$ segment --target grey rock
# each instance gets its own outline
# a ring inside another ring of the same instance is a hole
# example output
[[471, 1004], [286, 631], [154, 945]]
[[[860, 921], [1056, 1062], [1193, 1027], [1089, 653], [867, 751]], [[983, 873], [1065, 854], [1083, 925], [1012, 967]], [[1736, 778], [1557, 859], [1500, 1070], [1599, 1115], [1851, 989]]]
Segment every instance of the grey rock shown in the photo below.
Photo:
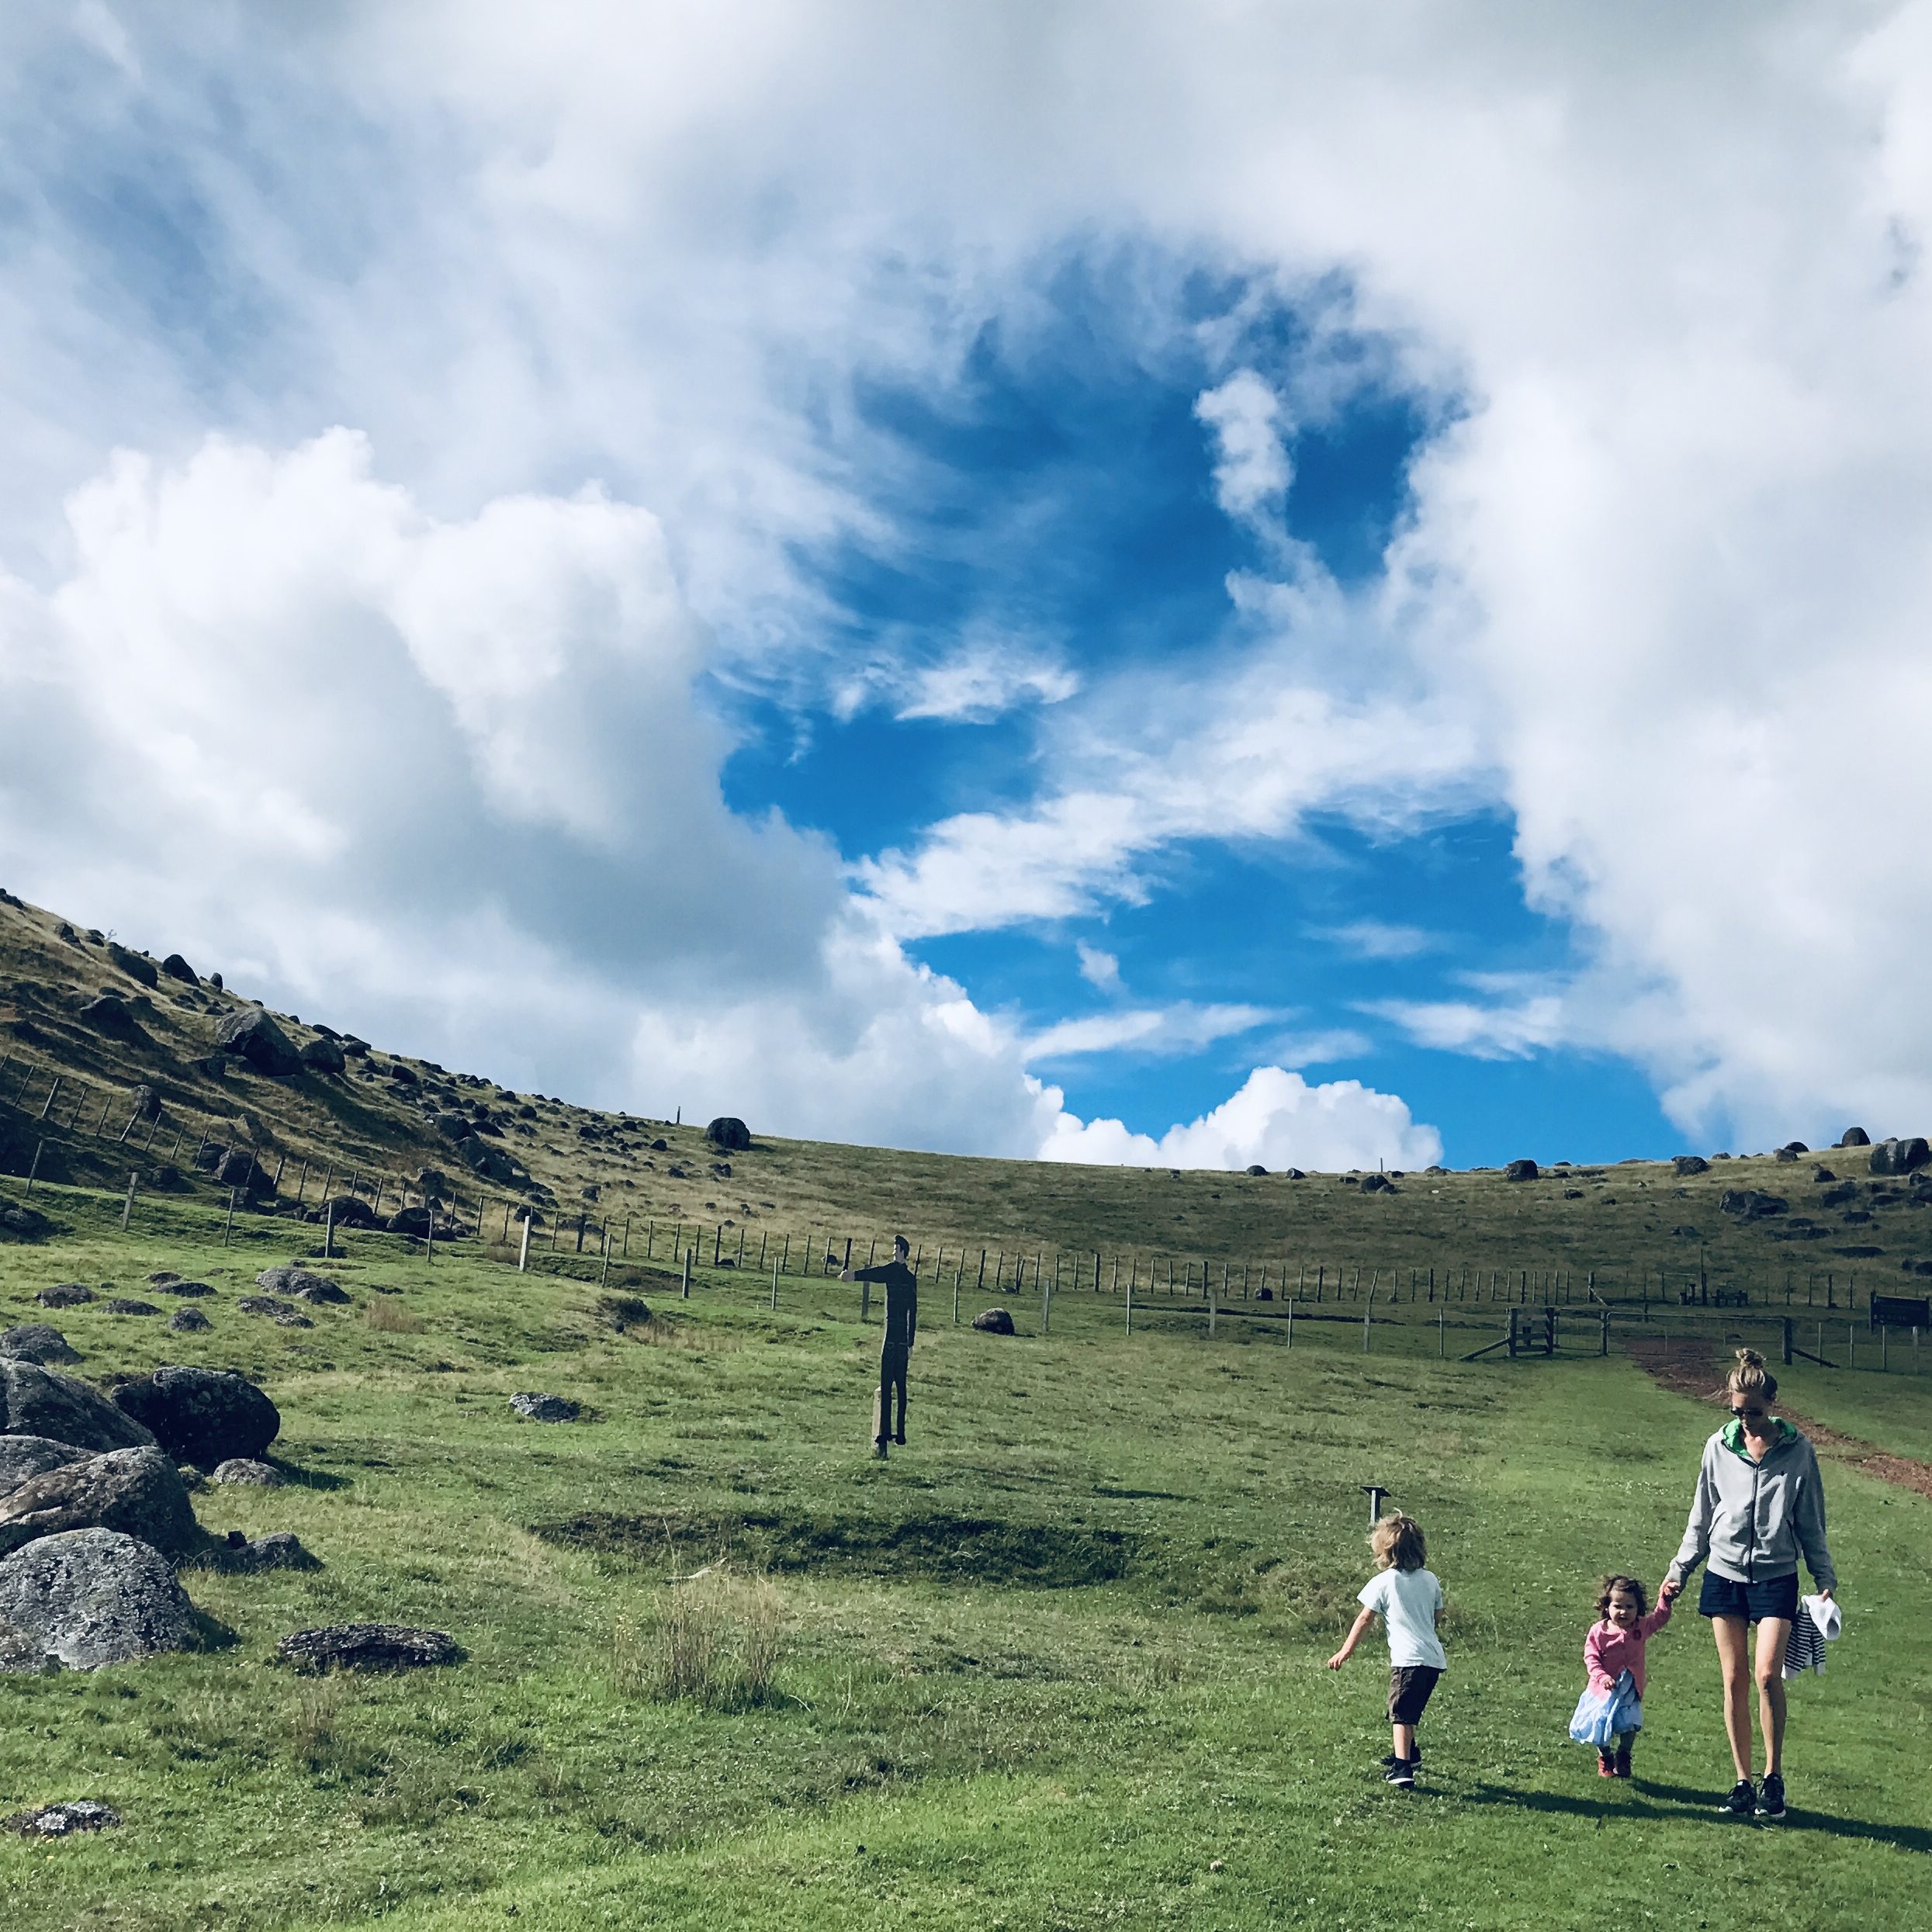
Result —
[[566, 1423], [576, 1421], [580, 1414], [580, 1405], [573, 1400], [557, 1395], [535, 1392], [521, 1391], [513, 1394], [508, 1401], [514, 1413], [529, 1419], [547, 1423]]
[[1710, 1162], [1703, 1157], [1694, 1155], [1681, 1155], [1673, 1158], [1672, 1164], [1674, 1172], [1681, 1179], [1704, 1173], [1709, 1170]]
[[1923, 1137], [1889, 1138], [1872, 1147], [1869, 1158], [1869, 1171], [1876, 1175], [1905, 1175], [1924, 1165], [1932, 1156], [1932, 1150]]
[[156, 1284], [166, 1293], [184, 1299], [199, 1299], [211, 1296], [216, 1292], [209, 1283], [196, 1280], [175, 1279]]
[[342, 1194], [324, 1203], [314, 1212], [314, 1217], [319, 1223], [326, 1218], [329, 1210], [334, 1210], [334, 1224], [338, 1228], [350, 1230], [373, 1227], [376, 1218], [370, 1204], [355, 1195]]
[[1265, 1177], [1269, 1171], [1262, 1164], [1251, 1164], [1244, 1170], [1249, 1177]]
[[994, 1335], [1012, 1335], [1016, 1332], [1011, 1313], [1002, 1307], [992, 1307], [983, 1311], [972, 1318], [971, 1327]]
[[454, 1142], [459, 1142], [469, 1136], [473, 1131], [473, 1124], [466, 1115], [454, 1112], [444, 1112], [437, 1115], [434, 1122], [435, 1130]]
[[140, 1120], [159, 1120], [164, 1110], [158, 1092], [152, 1086], [144, 1083], [135, 1087], [131, 1099], [131, 1109], [134, 1119]]
[[272, 1570], [318, 1570], [323, 1565], [293, 1532], [272, 1532], [251, 1541], [238, 1532], [230, 1532], [224, 1542], [216, 1543], [208, 1550], [206, 1560], [212, 1567], [229, 1574], [254, 1574]]
[[1774, 1158], [1778, 1163], [1795, 1163], [1799, 1158], [1799, 1151], [1789, 1147], [1781, 1147], [1774, 1151]]
[[442, 1170], [432, 1167], [424, 1167], [417, 1174], [415, 1184], [419, 1193], [425, 1196], [439, 1201], [448, 1195], [449, 1186], [448, 1177]]
[[1864, 1147], [1871, 1145], [1870, 1135], [1863, 1127], [1852, 1127], [1847, 1128], [1840, 1137], [1837, 1144], [1840, 1148]]
[[270, 1016], [260, 1008], [245, 1007], [223, 1020], [216, 1034], [217, 1048], [241, 1058], [258, 1072], [272, 1075], [293, 1075], [301, 1070], [301, 1061], [295, 1047]]
[[[57, 1675], [61, 1667], [60, 1661], [37, 1640], [5, 1619], [0, 1619], [0, 1675]], [[0, 1821], [0, 1829], [9, 1828], [16, 1820]]]
[[1297, 1181], [1304, 1179], [1307, 1178], [1306, 1172], [1298, 1168], [1292, 1167], [1283, 1170], [1283, 1177], [1287, 1179]]
[[188, 1307], [176, 1310], [171, 1316], [168, 1325], [173, 1332], [200, 1332], [210, 1331], [212, 1324], [208, 1317], [197, 1307]]
[[47, 1438], [29, 1435], [0, 1435], [0, 1497], [43, 1472], [86, 1459], [92, 1452]]
[[314, 1073], [340, 1075], [346, 1071], [347, 1058], [340, 1044], [332, 1040], [317, 1037], [303, 1045], [298, 1056], [302, 1065]]
[[30, 1206], [0, 1197], [0, 1241], [36, 1241], [45, 1238], [53, 1225], [47, 1217]]
[[725, 1151], [739, 1151], [750, 1150], [753, 1144], [750, 1131], [744, 1121], [734, 1117], [718, 1117], [708, 1123], [705, 1137], [715, 1146]]
[[198, 1635], [193, 1608], [161, 1552], [136, 1539], [107, 1529], [89, 1528], [42, 1536], [0, 1560], [0, 1618], [12, 1624], [70, 1668], [88, 1670], [196, 1646]]
[[40, 1436], [95, 1452], [155, 1446], [155, 1437], [144, 1425], [84, 1383], [35, 1363], [0, 1356], [0, 1434]]
[[115, 1405], [150, 1431], [154, 1440], [176, 1460], [210, 1470], [234, 1457], [258, 1458], [278, 1437], [280, 1425], [279, 1413], [272, 1399], [241, 1375], [223, 1369], [163, 1365], [149, 1376], [120, 1385], [114, 1392]]
[[310, 1304], [347, 1304], [351, 1298], [331, 1277], [293, 1265], [281, 1265], [263, 1270], [255, 1278], [257, 1286], [268, 1294], [288, 1294]]
[[1681, 1239], [1696, 1239], [1700, 1238], [1700, 1230], [1694, 1225], [1680, 1224], [1672, 1228], [1671, 1232], [1674, 1237]]
[[129, 1003], [116, 994], [104, 993], [85, 1003], [80, 1009], [78, 1018], [97, 1031], [115, 1039], [132, 1040], [142, 1032]]
[[47, 1366], [64, 1366], [78, 1362], [81, 1358], [59, 1330], [47, 1324], [26, 1324], [0, 1331], [0, 1354]]
[[110, 1299], [103, 1304], [106, 1311], [115, 1314], [140, 1316], [154, 1316], [161, 1311], [154, 1304], [136, 1298], [116, 1297]]
[[1366, 1194], [1396, 1191], [1392, 1182], [1385, 1174], [1378, 1172], [1364, 1175], [1359, 1183], [1361, 1193]]
[[16, 1813], [0, 1823], [1, 1828], [29, 1837], [55, 1838], [120, 1826], [123, 1822], [120, 1814], [102, 1802], [77, 1799]]
[[244, 1314], [269, 1317], [279, 1325], [303, 1328], [313, 1327], [313, 1321], [290, 1303], [272, 1296], [253, 1295], [240, 1297], [236, 1304], [237, 1311]]
[[530, 1180], [527, 1171], [504, 1150], [473, 1134], [458, 1142], [455, 1151], [477, 1175], [500, 1186], [524, 1186]]
[[1758, 1220], [1783, 1214], [1788, 1210], [1788, 1203], [1782, 1198], [1748, 1189], [1726, 1189], [1718, 1201], [1720, 1211], [1733, 1217], [1745, 1220]]
[[336, 1669], [390, 1671], [441, 1665], [462, 1660], [463, 1652], [448, 1633], [399, 1625], [371, 1623], [325, 1626], [297, 1631], [282, 1639], [277, 1646], [278, 1657], [303, 1670], [319, 1673]]
[[251, 1148], [236, 1147], [225, 1150], [215, 1164], [210, 1177], [217, 1186], [238, 1189], [251, 1195], [267, 1191], [270, 1177]]
[[1539, 1177], [1539, 1171], [1536, 1162], [1533, 1159], [1522, 1158], [1509, 1162], [1504, 1171], [1504, 1179], [1511, 1182], [1522, 1182], [1533, 1180]]
[[107, 957], [115, 967], [150, 989], [157, 989], [160, 970], [152, 960], [110, 940], [106, 944]]
[[161, 972], [189, 985], [199, 985], [200, 982], [199, 976], [182, 956], [178, 953], [170, 953], [161, 963]]
[[212, 1478], [216, 1483], [273, 1487], [282, 1486], [286, 1479], [273, 1465], [258, 1459], [237, 1456], [224, 1459], [212, 1470]]
[[174, 1463], [158, 1448], [115, 1450], [57, 1466], [27, 1480], [0, 1498], [0, 1556], [40, 1539], [76, 1529], [99, 1529], [119, 1532], [171, 1556], [186, 1555], [203, 1541], [188, 1493]]

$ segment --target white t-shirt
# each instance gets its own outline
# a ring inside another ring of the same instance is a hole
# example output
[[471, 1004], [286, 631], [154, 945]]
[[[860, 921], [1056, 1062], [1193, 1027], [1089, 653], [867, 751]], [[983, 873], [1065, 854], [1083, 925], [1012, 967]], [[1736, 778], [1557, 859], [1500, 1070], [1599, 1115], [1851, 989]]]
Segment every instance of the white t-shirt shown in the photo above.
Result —
[[1435, 1618], [1443, 1601], [1440, 1584], [1432, 1573], [1425, 1569], [1405, 1571], [1391, 1567], [1380, 1572], [1359, 1592], [1359, 1602], [1382, 1615], [1385, 1623], [1392, 1667], [1425, 1666], [1440, 1670], [1446, 1667], [1446, 1657], [1435, 1629]]

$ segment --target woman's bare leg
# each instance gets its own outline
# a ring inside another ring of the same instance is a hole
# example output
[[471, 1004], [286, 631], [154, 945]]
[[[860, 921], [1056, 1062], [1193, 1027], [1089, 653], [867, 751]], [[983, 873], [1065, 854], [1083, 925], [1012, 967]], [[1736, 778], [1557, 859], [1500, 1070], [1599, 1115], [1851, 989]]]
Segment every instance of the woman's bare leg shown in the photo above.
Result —
[[1750, 1702], [1751, 1676], [1747, 1620], [1733, 1616], [1713, 1616], [1710, 1620], [1720, 1660], [1725, 1703], [1726, 1727], [1739, 1780], [1750, 1778], [1753, 1744]]
[[1761, 1731], [1764, 1741], [1767, 1774], [1781, 1774], [1781, 1749], [1786, 1718], [1786, 1690], [1781, 1668], [1792, 1625], [1789, 1619], [1764, 1619], [1758, 1623], [1754, 1669], [1759, 1696]]

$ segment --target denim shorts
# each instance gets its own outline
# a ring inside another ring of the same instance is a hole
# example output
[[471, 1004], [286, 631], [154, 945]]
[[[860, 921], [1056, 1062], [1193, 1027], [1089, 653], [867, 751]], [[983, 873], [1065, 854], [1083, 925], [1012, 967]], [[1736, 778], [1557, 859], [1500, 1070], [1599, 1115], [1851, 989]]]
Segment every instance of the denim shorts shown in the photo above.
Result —
[[1697, 1608], [1704, 1617], [1734, 1617], [1756, 1622], [1765, 1619], [1796, 1619], [1799, 1601], [1799, 1579], [1796, 1571], [1780, 1577], [1748, 1583], [1725, 1577], [1706, 1568]]

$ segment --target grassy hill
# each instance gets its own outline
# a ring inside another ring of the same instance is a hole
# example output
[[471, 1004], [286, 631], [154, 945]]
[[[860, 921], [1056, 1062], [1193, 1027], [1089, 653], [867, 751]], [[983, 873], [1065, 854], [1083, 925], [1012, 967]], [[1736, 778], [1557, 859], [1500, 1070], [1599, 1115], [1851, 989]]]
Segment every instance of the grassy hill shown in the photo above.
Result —
[[[116, 1187], [169, 1163], [182, 1169], [185, 1196], [219, 1195], [191, 1164], [196, 1146], [249, 1146], [281, 1180], [277, 1199], [313, 1205], [324, 1179], [395, 1203], [426, 1165], [447, 1172], [469, 1225], [501, 1241], [518, 1206], [575, 1251], [580, 1216], [592, 1250], [608, 1225], [624, 1260], [668, 1255], [678, 1231], [725, 1257], [784, 1255], [788, 1269], [900, 1230], [949, 1271], [964, 1254], [968, 1278], [1009, 1281], [1018, 1259], [1091, 1284], [1096, 1252], [1103, 1281], [1221, 1279], [1332, 1283], [1338, 1268], [1383, 1290], [1432, 1269], [1468, 1296], [1516, 1279], [1529, 1297], [1560, 1275], [1613, 1299], [1680, 1291], [1691, 1278], [1776, 1300], [1842, 1301], [1849, 1279], [1887, 1288], [1919, 1264], [1932, 1272], [1932, 1214], [1909, 1187], [1871, 1178], [1863, 1150], [1831, 1150], [1794, 1162], [1715, 1156], [1705, 1172], [1680, 1177], [1668, 1162], [1572, 1168], [1546, 1148], [1542, 1178], [1518, 1185], [1493, 1170], [1403, 1175], [1390, 1191], [1364, 1191], [1361, 1175], [1284, 1175], [1081, 1167], [926, 1155], [780, 1139], [751, 1120], [755, 1145], [720, 1164], [696, 1123], [681, 1126], [587, 1109], [355, 1042], [343, 1073], [266, 1077], [234, 1058], [209, 1061], [220, 1023], [250, 1006], [241, 989], [170, 978], [146, 954], [112, 955], [106, 938], [11, 898], [0, 905], [0, 1172], [24, 1175], [40, 1144], [42, 1175]], [[514, 1187], [475, 1176], [436, 1122], [455, 1120], [496, 1156], [519, 1163], [530, 1185]], [[81, 1011], [103, 989], [123, 996], [133, 1023], [124, 1036], [102, 1032]], [[1723, 1194], [1742, 1189], [1775, 1196], [1787, 1211], [1749, 1220], [1720, 1211]], [[163, 1113], [121, 1140], [142, 1084], [158, 1095]], [[320, 1037], [291, 1014], [273, 1016], [297, 1047]]]

